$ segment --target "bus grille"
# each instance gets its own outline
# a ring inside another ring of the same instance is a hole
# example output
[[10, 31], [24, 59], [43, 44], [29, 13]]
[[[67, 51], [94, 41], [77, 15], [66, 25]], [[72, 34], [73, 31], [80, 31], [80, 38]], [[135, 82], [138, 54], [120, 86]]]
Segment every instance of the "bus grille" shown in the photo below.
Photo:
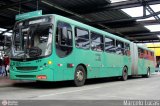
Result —
[[28, 66], [26, 67], [17, 67], [16, 66], [17, 70], [28, 71], [33, 70], [37, 70], [38, 67], [36, 66]]
[[16, 75], [16, 77], [23, 78], [36, 78], [36, 75]]

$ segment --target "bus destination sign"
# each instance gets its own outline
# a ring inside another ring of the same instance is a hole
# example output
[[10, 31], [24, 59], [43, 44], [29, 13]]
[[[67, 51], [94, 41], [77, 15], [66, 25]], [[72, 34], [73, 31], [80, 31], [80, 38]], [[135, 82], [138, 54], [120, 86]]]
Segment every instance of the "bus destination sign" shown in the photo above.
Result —
[[22, 14], [20, 14], [16, 15], [15, 19], [18, 20], [26, 19], [38, 16], [41, 16], [42, 14], [42, 10], [38, 10], [38, 11], [29, 12]]

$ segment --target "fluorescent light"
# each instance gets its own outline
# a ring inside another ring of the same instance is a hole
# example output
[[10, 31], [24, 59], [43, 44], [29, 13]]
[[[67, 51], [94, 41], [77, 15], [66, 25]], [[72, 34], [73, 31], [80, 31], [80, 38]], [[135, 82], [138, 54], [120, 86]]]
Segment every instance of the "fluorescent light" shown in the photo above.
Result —
[[9, 10], [17, 12], [21, 12], [20, 11], [15, 9], [9, 8], [7, 9]]
[[140, 7], [136, 7], [132, 8], [120, 9], [132, 17], [138, 17], [143, 16], [143, 7], [141, 5]]
[[8, 29], [0, 28], [0, 31], [6, 31]]
[[160, 5], [160, 4], [155, 4], [157, 5], [150, 5], [151, 7], [154, 11], [155, 12], [156, 12], [160, 11], [160, 7], [159, 9]]
[[152, 32], [160, 31], [160, 25], [146, 25], [148, 26], [144, 26]]
[[12, 30], [8, 31], [11, 33], [14, 31]]
[[113, 3], [125, 1], [128, 1], [126, 0], [110, 0], [112, 4]]
[[160, 35], [158, 35], [156, 36], [160, 38]]
[[2, 34], [8, 36], [10, 37], [12, 34], [12, 33], [5, 32], [7, 33]]
[[[132, 17], [138, 17], [143, 16], [143, 8], [141, 5], [140, 7], [136, 7], [130, 8], [120, 9]], [[151, 5], [151, 7], [154, 11], [155, 12], [156, 12], [160, 11], [159, 6], [160, 8], [160, 4], [155, 4], [157, 5]], [[136, 21], [148, 20], [155, 19], [152, 17], [144, 19], [142, 19]], [[146, 15], [149, 15], [150, 14], [146, 9]], [[118, 1], [119, 0], [117, 0], [117, 1]], [[160, 15], [159, 16], [160, 18]]]
[[153, 17], [149, 17], [151, 18], [141, 19], [135, 20], [138, 21], [144, 21], [151, 20], [155, 20], [155, 18]]
[[144, 43], [139, 43], [138, 45], [146, 47], [148, 46]]

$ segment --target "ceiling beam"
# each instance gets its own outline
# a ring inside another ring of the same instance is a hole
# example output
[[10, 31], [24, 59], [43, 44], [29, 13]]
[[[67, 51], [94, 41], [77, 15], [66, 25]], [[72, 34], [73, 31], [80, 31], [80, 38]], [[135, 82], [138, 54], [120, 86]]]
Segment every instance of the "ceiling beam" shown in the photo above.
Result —
[[138, 21], [138, 23], [140, 23], [144, 25], [153, 25], [160, 24], [155, 20], [145, 20], [141, 21]]
[[160, 42], [160, 40], [141, 40], [137, 41], [132, 41], [135, 43], [151, 43]]
[[[124, 20], [121, 20], [117, 21], [119, 20], [112, 21], [108, 22], [110, 21], [103, 21], [105, 22], [102, 21], [99, 23], [104, 24], [107, 26], [111, 28], [116, 28], [131, 27], [135, 27], [140, 25], [140, 24], [145, 26], [146, 25], [155, 25], [160, 24], [155, 20], [150, 20], [136, 21], [138, 22], [131, 20], [133, 19], [128, 19]], [[95, 23], [86, 23], [93, 26], [97, 24]]]
[[134, 39], [139, 40], [148, 39], [152, 39], [150, 38], [155, 39], [153, 38], [157, 39], [158, 38], [157, 35], [153, 35], [149, 36], [137, 36], [131, 37], [127, 37], [127, 39], [131, 40]]
[[[135, 0], [130, 0], [126, 1], [120, 2], [110, 4], [103, 6], [96, 7], [90, 8], [85, 7], [83, 8], [84, 7], [72, 9], [75, 11], [80, 14], [84, 14], [93, 13], [104, 11], [117, 10], [127, 8], [137, 7], [142, 6], [141, 2], [140, 4], [139, 1]], [[146, 0], [147, 4], [149, 5], [160, 4], [160, 0]]]
[[20, 3], [21, 5], [24, 4], [31, 2], [34, 2], [38, 0], [27, 0], [23, 1], [23, 0], [21, 2], [17, 2], [13, 3], [14, 4], [0, 6], [0, 11], [2, 11], [8, 8], [15, 7], [15, 6], [19, 6]]
[[[121, 20], [117, 21], [116, 20], [114, 21], [103, 23], [101, 21], [101, 24], [105, 24], [107, 26], [111, 28], [117, 28], [130, 27], [135, 27], [141, 25], [145, 25], [143, 26], [150, 25], [156, 25], [160, 23], [155, 20], [148, 20], [136, 21], [138, 22], [131, 20], [133, 19], [128, 20], [130, 19], [127, 20], [123, 20], [119, 21]], [[89, 25], [93, 25], [92, 23]], [[97, 24], [94, 23], [95, 26]]]
[[0, 36], [3, 36], [3, 34], [11, 30], [12, 29], [7, 29], [6, 31], [2, 31], [2, 33], [0, 33]]
[[[19, 6], [19, 9], [16, 11], [20, 11], [18, 12], [20, 13], [36, 10], [34, 8], [36, 7], [32, 7], [32, 8], [28, 6], [25, 5], [28, 3], [21, 4], [20, 2], [18, 6]], [[8, 4], [6, 5], [9, 5], [14, 3], [16, 3], [10, 0], [7, 0], [4, 2]]]
[[160, 17], [158, 15], [154, 15], [155, 14], [155, 12], [146, 1], [147, 0], [137, 0], [142, 4], [143, 8], [143, 13], [144, 17], [146, 14], [146, 10], [152, 15], [154, 16], [153, 17], [156, 19], [154, 20], [158, 20], [156, 21], [160, 23]]
[[132, 18], [128, 19], [124, 19], [114, 20], [110, 20], [96, 21], [85, 23], [88, 24], [92, 25], [95, 24], [106, 24], [119, 23], [124, 22], [135, 21], [135, 19]]
[[[62, 7], [58, 5], [51, 2], [45, 1], [46, 0], [41, 0], [41, 4], [42, 3], [46, 5], [59, 10], [72, 15], [80, 19], [82, 19], [86, 22], [92, 22], [92, 19], [91, 19], [87, 17], [82, 15], [75, 12]], [[116, 32], [114, 30], [107, 27], [107, 26], [100, 24], [96, 24], [99, 26], [104, 28], [110, 32], [112, 33]], [[118, 33], [118, 32], [117, 31], [117, 33]]]
[[116, 30], [120, 28], [123, 28], [121, 29], [126, 28], [135, 27], [139, 27], [141, 25], [139, 23], [133, 22], [125, 22], [121, 23], [117, 23], [107, 24], [104, 24], [110, 28], [116, 29]]
[[91, 25], [94, 24], [102, 24], [106, 23], [104, 24], [118, 23], [126, 22], [135, 21], [139, 19], [144, 19], [152, 17], [154, 15], [159, 15], [160, 13], [160, 11], [156, 12], [152, 15], [153, 14], [151, 14], [144, 16], [136, 17], [132, 17], [128, 19], [124, 19], [114, 20], [106, 20], [100, 21], [88, 22], [86, 23]]
[[152, 35], [156, 36], [160, 34], [160, 31], [155, 31], [157, 32], [151, 32], [141, 33], [137, 33], [127, 34], [124, 36], [131, 36], [129, 37], [134, 36], [132, 37], [137, 36], [152, 36]]

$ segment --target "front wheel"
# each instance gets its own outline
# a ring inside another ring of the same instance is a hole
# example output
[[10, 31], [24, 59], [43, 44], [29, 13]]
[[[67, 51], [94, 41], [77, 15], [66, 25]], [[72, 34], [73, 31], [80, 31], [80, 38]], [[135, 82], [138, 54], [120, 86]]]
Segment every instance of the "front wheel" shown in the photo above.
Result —
[[128, 71], [126, 67], [124, 67], [122, 73], [122, 81], [126, 81], [128, 78]]
[[86, 78], [86, 72], [83, 66], [80, 65], [79, 67], [78, 65], [75, 71], [74, 78], [74, 83], [77, 87], [82, 86], [84, 85]]
[[147, 74], [142, 76], [142, 77], [149, 78], [151, 74], [150, 72], [150, 68], [147, 69]]

